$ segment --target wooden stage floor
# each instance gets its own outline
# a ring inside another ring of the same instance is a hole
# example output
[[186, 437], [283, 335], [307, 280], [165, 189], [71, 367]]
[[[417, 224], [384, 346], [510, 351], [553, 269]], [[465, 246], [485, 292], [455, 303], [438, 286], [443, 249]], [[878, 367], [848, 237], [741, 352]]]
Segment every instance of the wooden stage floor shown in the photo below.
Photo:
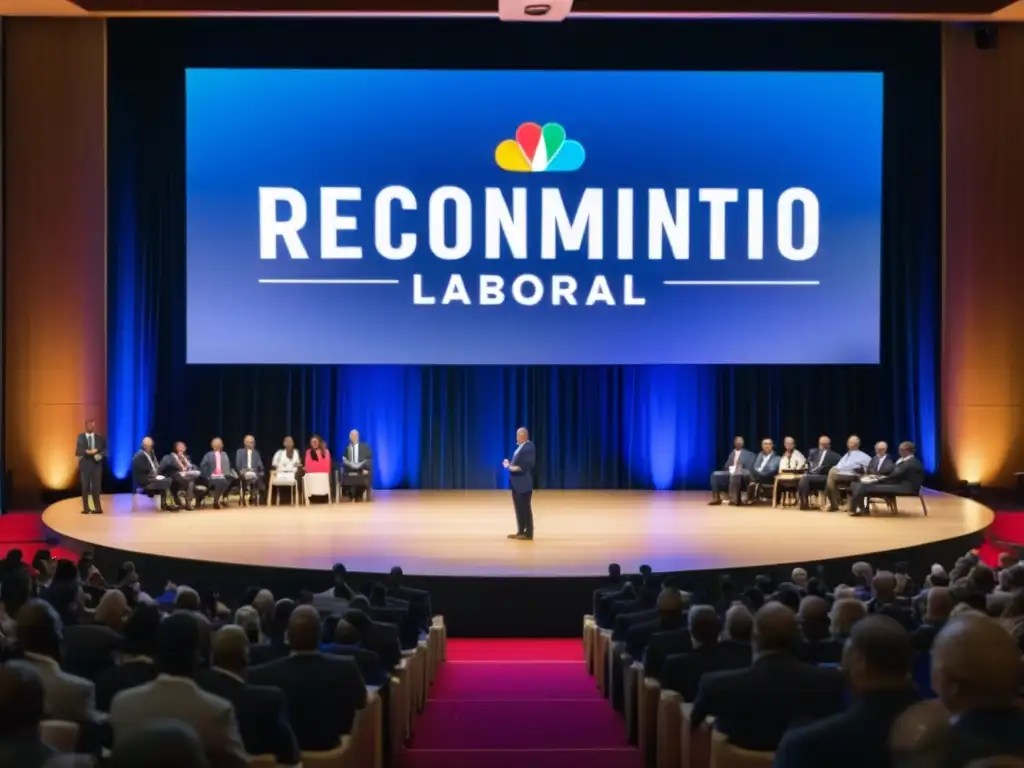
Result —
[[531, 542], [506, 539], [515, 525], [508, 491], [377, 491], [373, 503], [245, 508], [168, 513], [156, 511], [150, 500], [123, 494], [104, 497], [105, 515], [80, 515], [80, 498], [65, 499], [45, 509], [43, 522], [60, 535], [95, 546], [159, 556], [244, 565], [327, 570], [336, 562], [344, 562], [350, 571], [378, 573], [400, 564], [410, 576], [454, 576], [578, 577], [601, 575], [609, 562], [619, 562], [627, 572], [635, 572], [641, 563], [650, 564], [656, 572], [716, 569], [791, 563], [806, 563], [924, 545], [981, 531], [993, 521], [993, 512], [983, 505], [961, 497], [936, 493], [927, 494], [929, 516], [924, 518], [915, 499], [902, 500], [900, 515], [863, 518], [790, 508], [709, 506], [706, 492], [573, 491], [538, 491], [533, 499], [537, 538]]

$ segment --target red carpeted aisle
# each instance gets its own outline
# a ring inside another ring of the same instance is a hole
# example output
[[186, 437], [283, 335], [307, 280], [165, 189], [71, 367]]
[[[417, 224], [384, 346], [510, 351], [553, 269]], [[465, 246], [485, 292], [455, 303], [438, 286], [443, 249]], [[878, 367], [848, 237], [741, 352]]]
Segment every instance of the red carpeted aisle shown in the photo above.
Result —
[[639, 753], [627, 743], [624, 724], [595, 687], [593, 679], [586, 673], [580, 640], [449, 640], [447, 661], [441, 667], [415, 735], [402, 760], [402, 768], [559, 768], [575, 763], [590, 768], [641, 768]]

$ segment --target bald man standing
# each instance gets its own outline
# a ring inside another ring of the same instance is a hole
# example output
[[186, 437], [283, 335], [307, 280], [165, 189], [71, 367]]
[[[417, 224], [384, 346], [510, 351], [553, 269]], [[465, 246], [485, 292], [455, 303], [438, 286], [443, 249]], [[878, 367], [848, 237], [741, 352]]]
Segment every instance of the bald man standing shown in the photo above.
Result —
[[516, 438], [517, 446], [511, 459], [503, 459], [503, 465], [509, 472], [514, 507], [517, 523], [517, 533], [508, 535], [509, 539], [532, 540], [534, 533], [532, 506], [533, 479], [532, 472], [535, 464], [536, 454], [534, 445], [529, 438], [529, 431], [524, 427], [517, 429]]

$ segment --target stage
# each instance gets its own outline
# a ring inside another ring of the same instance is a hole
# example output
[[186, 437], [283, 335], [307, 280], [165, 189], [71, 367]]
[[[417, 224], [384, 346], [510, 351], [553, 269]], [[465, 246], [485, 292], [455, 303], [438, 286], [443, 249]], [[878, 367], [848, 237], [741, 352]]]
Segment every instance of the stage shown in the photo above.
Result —
[[341, 561], [353, 572], [380, 573], [400, 564], [407, 574], [428, 577], [593, 577], [602, 574], [609, 562], [619, 562], [627, 572], [635, 572], [642, 562], [659, 572], [703, 571], [854, 558], [881, 551], [913, 549], [979, 532], [992, 523], [994, 513], [979, 503], [957, 496], [929, 492], [927, 518], [916, 499], [901, 499], [898, 517], [877, 514], [869, 518], [792, 508], [709, 506], [707, 492], [538, 491], [533, 498], [537, 537], [532, 542], [506, 539], [515, 528], [510, 494], [500, 491], [377, 491], [371, 503], [295, 506], [207, 508], [176, 513], [159, 512], [151, 500], [124, 494], [103, 497], [106, 515], [80, 515], [80, 498], [65, 499], [45, 509], [44, 523], [56, 533], [94, 547], [164, 557], [240, 565], [325, 571]]

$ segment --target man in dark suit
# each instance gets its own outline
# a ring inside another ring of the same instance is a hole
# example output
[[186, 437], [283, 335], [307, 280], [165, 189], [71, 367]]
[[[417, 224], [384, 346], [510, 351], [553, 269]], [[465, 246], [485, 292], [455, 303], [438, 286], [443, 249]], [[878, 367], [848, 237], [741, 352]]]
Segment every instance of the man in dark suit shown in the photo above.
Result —
[[851, 706], [844, 712], [806, 726], [791, 730], [784, 736], [775, 756], [775, 768], [809, 768], [826, 765], [830, 768], [862, 768], [866, 766], [885, 768], [891, 765], [889, 738], [895, 719], [920, 698], [911, 681], [912, 655], [908, 635], [895, 620], [884, 616], [870, 616], [854, 626], [844, 652], [843, 664], [852, 697]]
[[687, 612], [689, 608], [691, 595], [673, 587], [664, 587], [659, 595], [657, 602], [657, 614], [653, 619], [636, 624], [630, 627], [625, 633], [626, 650], [634, 660], [642, 658], [645, 649], [655, 633], [666, 632], [683, 629], [687, 627]]
[[705, 605], [692, 608], [689, 614], [689, 630], [692, 646], [690, 650], [668, 656], [660, 667], [659, 678], [663, 688], [679, 691], [684, 701], [692, 702], [696, 697], [700, 681], [705, 674], [716, 671], [746, 667], [750, 664], [749, 645], [745, 655], [736, 651], [736, 644], [724, 644], [719, 642], [719, 626], [718, 617], [713, 607]]
[[105, 457], [107, 448], [106, 441], [104, 437], [96, 433], [95, 426], [95, 420], [89, 418], [85, 423], [85, 431], [79, 434], [76, 441], [76, 455], [79, 467], [83, 507], [82, 514], [90, 514], [89, 497], [93, 502], [92, 514], [103, 514], [100, 495], [103, 472], [103, 461]]
[[915, 651], [921, 653], [929, 653], [936, 637], [949, 620], [951, 612], [954, 606], [954, 600], [950, 589], [945, 587], [933, 587], [928, 590], [923, 623], [912, 633], [911, 640]]
[[119, 664], [102, 670], [96, 677], [96, 706], [100, 711], [109, 712], [111, 703], [115, 695], [121, 691], [147, 683], [155, 679], [158, 673], [155, 661], [158, 644], [158, 637], [161, 618], [159, 610], [154, 604], [142, 604], [135, 609], [124, 625], [122, 653]]
[[385, 582], [387, 597], [408, 601], [410, 610], [418, 616], [422, 629], [428, 630], [433, 617], [430, 595], [429, 591], [410, 587], [403, 583], [404, 573], [401, 567], [393, 565]]
[[368, 601], [360, 595], [351, 602], [352, 608], [341, 617], [358, 632], [360, 646], [377, 654], [381, 662], [389, 672], [401, 662], [402, 654], [399, 629], [395, 624], [372, 621], [370, 617]]
[[123, 645], [121, 632], [128, 609], [126, 596], [120, 590], [110, 589], [103, 594], [90, 622], [85, 619], [76, 625], [66, 627], [64, 631], [64, 651], [62, 667], [67, 672], [93, 681], [101, 670], [114, 665], [115, 660]]
[[354, 502], [362, 501], [372, 481], [373, 455], [371, 448], [367, 443], [361, 442], [359, 432], [354, 429], [349, 432], [349, 442], [342, 457], [343, 469], [343, 486], [351, 489], [352, 498]]
[[160, 509], [166, 511], [177, 511], [178, 507], [168, 502], [169, 490], [171, 486], [171, 478], [161, 473], [158, 461], [153, 450], [153, 440], [148, 436], [143, 439], [140, 450], [133, 456], [131, 467], [133, 482], [136, 488], [151, 496], [158, 496], [160, 501]]
[[798, 484], [797, 490], [800, 508], [805, 510], [810, 509], [809, 498], [810, 493], [825, 491], [829, 471], [839, 463], [841, 456], [831, 449], [831, 442], [830, 437], [824, 435], [819, 438], [818, 447], [809, 452], [807, 472], [802, 476]]
[[904, 441], [899, 446], [900, 458], [896, 461], [890, 474], [879, 482], [855, 482], [851, 487], [851, 516], [866, 516], [870, 514], [867, 502], [869, 496], [879, 496], [894, 495], [913, 496], [918, 494], [924, 481], [924, 467], [915, 454], [916, 448], [912, 442]]
[[712, 494], [710, 505], [721, 505], [721, 491], [726, 490], [729, 496], [730, 504], [739, 504], [742, 491], [746, 489], [748, 479], [754, 465], [754, 453], [745, 449], [744, 439], [739, 436], [735, 436], [733, 445], [733, 449], [725, 461], [721, 470], [713, 472], [710, 479], [710, 486]]
[[287, 657], [250, 669], [248, 679], [252, 684], [273, 686], [282, 689], [287, 703], [288, 717], [302, 751], [324, 751], [336, 748], [343, 736], [351, 732], [356, 712], [364, 708], [367, 702], [366, 686], [356, 663], [351, 659], [323, 654], [319, 650], [322, 634], [322, 623], [318, 611], [311, 605], [299, 605], [289, 619], [288, 638], [291, 654]]
[[175, 495], [181, 508], [193, 509], [195, 504], [195, 484], [200, 475], [199, 468], [194, 465], [186, 451], [188, 446], [182, 441], [175, 441], [173, 451], [162, 459], [160, 463], [160, 473], [170, 477], [172, 482], [172, 491]]
[[275, 687], [250, 685], [245, 679], [248, 662], [249, 641], [244, 630], [237, 625], [227, 625], [218, 630], [213, 637], [212, 668], [199, 670], [197, 681], [201, 688], [232, 703], [234, 707], [241, 737], [247, 753], [251, 756], [274, 755], [280, 765], [298, 765], [301, 761], [297, 742], [286, 715], [284, 694]]
[[747, 494], [747, 503], [751, 504], [757, 500], [758, 490], [761, 486], [771, 487], [780, 467], [780, 456], [774, 452], [774, 444], [772, 440], [767, 438], [761, 441], [761, 451], [755, 458], [753, 467], [750, 473]]
[[200, 464], [200, 471], [205, 483], [211, 488], [214, 509], [220, 509], [220, 501], [225, 492], [230, 488], [236, 478], [236, 474], [232, 469], [228, 455], [223, 449], [223, 441], [217, 436], [211, 442], [211, 450], [205, 454]]
[[803, 598], [800, 602], [798, 616], [802, 633], [802, 642], [799, 647], [799, 655], [802, 660], [811, 664], [833, 664], [841, 662], [843, 643], [830, 636], [830, 620], [829, 613], [830, 607], [826, 599], [819, 596], [810, 595]]
[[517, 524], [517, 533], [508, 535], [510, 539], [532, 540], [534, 533], [532, 506], [533, 478], [533, 469], [535, 465], [536, 455], [535, 447], [526, 428], [522, 427], [517, 430], [516, 437], [517, 447], [511, 458], [503, 460], [503, 466], [508, 469]]
[[844, 703], [843, 677], [837, 670], [820, 668], [800, 662], [792, 653], [800, 636], [796, 616], [790, 609], [775, 601], [764, 605], [755, 616], [753, 644], [754, 662], [749, 668], [708, 673], [701, 679], [692, 714], [692, 727], [697, 728], [709, 715], [715, 717], [715, 728], [737, 747], [754, 750], [774, 751], [787, 728], [802, 721], [826, 717], [841, 711]]
[[240, 494], [248, 497], [251, 504], [258, 504], [265, 469], [260, 452], [255, 447], [255, 438], [251, 435], [246, 435], [243, 440], [243, 446], [236, 451], [235, 467], [238, 474], [240, 486]]
[[[329, 640], [320, 648], [324, 653], [349, 657], [356, 662], [367, 685], [382, 687], [388, 684], [389, 674], [381, 662], [380, 658], [376, 653], [361, 646], [360, 634], [357, 629], [343, 619], [338, 619], [335, 624]], [[325, 624], [330, 624], [330, 617]]]
[[888, 476], [892, 472], [894, 465], [892, 458], [888, 454], [888, 445], [883, 441], [878, 441], [875, 446], [875, 452], [868, 464], [864, 472], [865, 477], [874, 477], [878, 478]]

